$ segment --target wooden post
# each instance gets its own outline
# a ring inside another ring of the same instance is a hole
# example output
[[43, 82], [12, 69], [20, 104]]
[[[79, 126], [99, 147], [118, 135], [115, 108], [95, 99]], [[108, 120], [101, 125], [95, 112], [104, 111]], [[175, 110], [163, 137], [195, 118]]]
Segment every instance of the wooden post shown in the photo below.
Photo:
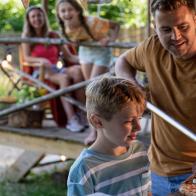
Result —
[[42, 0], [42, 6], [46, 13], [47, 15], [48, 13], [48, 0]]

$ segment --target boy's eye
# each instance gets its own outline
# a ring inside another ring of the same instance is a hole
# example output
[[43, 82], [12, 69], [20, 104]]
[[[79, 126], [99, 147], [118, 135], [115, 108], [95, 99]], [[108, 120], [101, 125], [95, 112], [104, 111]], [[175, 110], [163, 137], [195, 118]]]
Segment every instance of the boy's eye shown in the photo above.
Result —
[[132, 125], [134, 121], [135, 120], [128, 120], [124, 122], [124, 125]]
[[140, 121], [142, 119], [141, 115], [140, 117], [134, 118], [131, 119], [125, 122], [125, 124], [132, 124], [136, 122], [136, 121]]

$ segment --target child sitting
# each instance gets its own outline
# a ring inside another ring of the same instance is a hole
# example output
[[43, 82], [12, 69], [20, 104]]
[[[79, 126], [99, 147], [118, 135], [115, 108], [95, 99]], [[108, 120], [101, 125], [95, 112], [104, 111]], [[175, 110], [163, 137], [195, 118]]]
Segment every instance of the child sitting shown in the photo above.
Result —
[[129, 81], [121, 78], [105, 76], [94, 80], [87, 86], [86, 93], [86, 103], [87, 115], [89, 122], [97, 131], [97, 137], [95, 142], [87, 149], [83, 150], [78, 158], [74, 163], [71, 168], [68, 179], [68, 196], [81, 196], [99, 193], [98, 195], [147, 195], [150, 189], [150, 182], [148, 168], [149, 164], [146, 153], [141, 142], [136, 140], [136, 136], [141, 127], [139, 121], [145, 108], [145, 97], [142, 91], [136, 85]]

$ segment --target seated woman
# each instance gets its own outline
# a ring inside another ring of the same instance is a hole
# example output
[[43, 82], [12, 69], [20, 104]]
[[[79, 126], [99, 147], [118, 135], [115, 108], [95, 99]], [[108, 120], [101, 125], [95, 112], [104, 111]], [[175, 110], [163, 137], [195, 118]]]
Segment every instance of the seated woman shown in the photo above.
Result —
[[[59, 70], [56, 66], [59, 56], [59, 52], [62, 51], [65, 59], [69, 61], [74, 63], [78, 63], [78, 57], [72, 54], [69, 51], [66, 45], [61, 46], [53, 45], [40, 44], [36, 44], [22, 43], [22, 49], [25, 62], [32, 64], [36, 64], [44, 67], [45, 73], [45, 78], [51, 82], [59, 86], [59, 88], [64, 88], [74, 83], [82, 82], [83, 76], [79, 65], [73, 65], [69, 67]], [[48, 22], [46, 15], [44, 11], [41, 7], [33, 6], [28, 8], [26, 14], [22, 37], [53, 38], [59, 38], [59, 35], [57, 33], [49, 31], [49, 27]], [[77, 116], [73, 106], [69, 103], [65, 101], [62, 97], [61, 99], [66, 116], [63, 117], [67, 119], [67, 123], [66, 128], [74, 132], [78, 132], [82, 130], [84, 126], [80, 124], [79, 118]], [[80, 89], [73, 93], [76, 99], [84, 103], [85, 99], [84, 90]], [[33, 68], [37, 71], [39, 69]]]

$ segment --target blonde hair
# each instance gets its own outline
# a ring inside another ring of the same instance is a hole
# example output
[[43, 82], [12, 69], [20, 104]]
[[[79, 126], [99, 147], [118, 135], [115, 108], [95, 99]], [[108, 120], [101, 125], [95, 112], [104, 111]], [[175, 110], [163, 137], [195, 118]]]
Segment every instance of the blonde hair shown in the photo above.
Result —
[[99, 115], [107, 120], [110, 120], [115, 113], [119, 111], [128, 103], [132, 101], [140, 106], [143, 111], [145, 107], [145, 95], [143, 91], [136, 85], [134, 84], [130, 81], [122, 78], [111, 76], [105, 76], [94, 80], [87, 86], [86, 91], [86, 103], [87, 115], [89, 119], [90, 114], [95, 113], [99, 114]]
[[23, 29], [23, 33], [21, 34], [25, 37], [37, 37], [35, 30], [31, 25], [29, 20], [29, 16], [30, 12], [34, 10], [38, 10], [43, 14], [44, 18], [44, 23], [42, 31], [43, 37], [47, 36], [49, 31], [49, 28], [48, 19], [44, 10], [44, 9], [38, 6], [30, 6], [27, 10], [26, 12], [24, 24]]

